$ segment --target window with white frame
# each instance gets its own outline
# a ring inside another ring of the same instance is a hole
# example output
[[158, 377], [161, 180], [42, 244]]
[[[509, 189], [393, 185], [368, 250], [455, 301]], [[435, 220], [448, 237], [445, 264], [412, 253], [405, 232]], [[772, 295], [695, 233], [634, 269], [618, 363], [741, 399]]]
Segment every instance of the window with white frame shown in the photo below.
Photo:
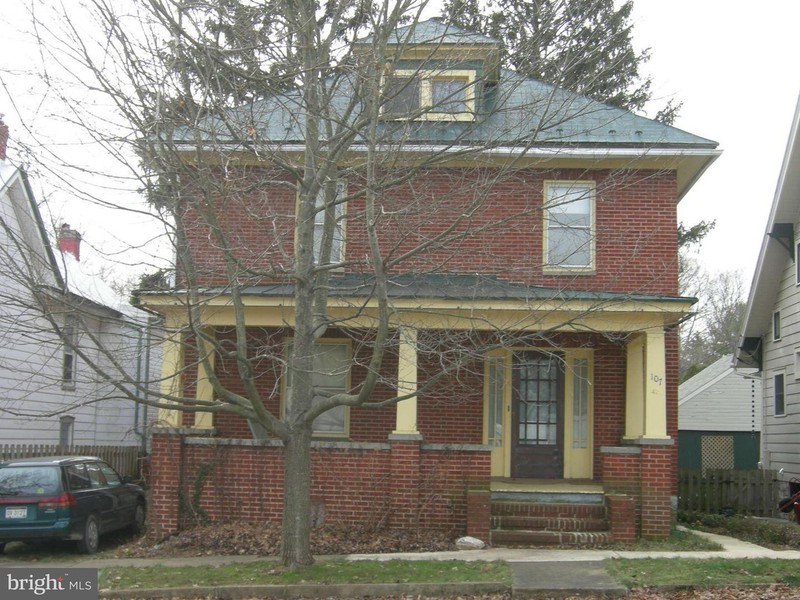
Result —
[[473, 120], [475, 112], [475, 70], [397, 70], [387, 77], [385, 84], [385, 98], [382, 109], [384, 117], [399, 119], [439, 120]]
[[794, 255], [795, 267], [796, 285], [800, 285], [800, 241], [795, 241], [795, 250]]
[[67, 390], [75, 389], [76, 373], [76, 355], [75, 348], [77, 341], [77, 324], [75, 318], [71, 316], [67, 316], [62, 331], [62, 346], [63, 350], [62, 359], [61, 388]]
[[66, 415], [59, 418], [59, 446], [71, 446], [73, 442], [73, 439], [75, 416]]
[[783, 416], [785, 413], [785, 382], [783, 373], [776, 373], [773, 377], [773, 412], [775, 416]]
[[[316, 199], [313, 244], [313, 252], [315, 264], [335, 264], [342, 261], [344, 253], [344, 204], [343, 199], [346, 192], [346, 184], [341, 181], [336, 182], [330, 181], [321, 187]], [[324, 246], [330, 246], [330, 256], [324, 259], [322, 255]], [[326, 229], [332, 237], [329, 244], [324, 245]]]
[[800, 379], [800, 348], [794, 348], [794, 379]]
[[595, 186], [593, 182], [568, 181], [547, 181], [544, 187], [544, 205], [545, 241], [545, 269], [594, 270], [594, 228]]
[[[315, 345], [312, 370], [312, 385], [320, 394], [319, 399], [340, 393], [346, 393], [349, 389], [351, 354], [350, 344], [346, 341], [320, 340]], [[348, 411], [346, 406], [339, 406], [322, 414], [315, 419], [313, 425], [313, 431], [315, 435], [326, 436], [346, 436], [348, 432]], [[284, 408], [288, 411], [292, 390], [292, 385], [294, 377], [293, 370], [290, 366], [286, 374], [286, 385], [284, 391]], [[291, 358], [294, 345], [290, 342], [287, 346], [287, 357]]]
[[774, 311], [772, 315], [772, 340], [777, 341], [781, 339], [781, 316], [780, 311]]

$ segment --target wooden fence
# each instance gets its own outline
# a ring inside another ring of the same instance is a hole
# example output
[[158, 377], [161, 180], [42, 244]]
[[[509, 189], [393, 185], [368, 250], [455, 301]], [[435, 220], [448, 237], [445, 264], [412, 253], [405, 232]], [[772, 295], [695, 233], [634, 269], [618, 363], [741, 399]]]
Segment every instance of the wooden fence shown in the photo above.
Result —
[[42, 444], [0, 444], [0, 460], [34, 457], [61, 456], [94, 456], [102, 459], [116, 469], [121, 475], [130, 477], [134, 480], [142, 480], [142, 461], [143, 455], [141, 449], [137, 446], [110, 446], [78, 445], [66, 446]]
[[786, 483], [778, 480], [776, 471], [760, 470], [726, 470], [718, 469], [692, 470], [680, 469], [679, 474], [679, 509], [714, 514], [725, 512], [752, 516], [773, 517], [778, 515], [777, 506], [780, 499], [786, 495]]

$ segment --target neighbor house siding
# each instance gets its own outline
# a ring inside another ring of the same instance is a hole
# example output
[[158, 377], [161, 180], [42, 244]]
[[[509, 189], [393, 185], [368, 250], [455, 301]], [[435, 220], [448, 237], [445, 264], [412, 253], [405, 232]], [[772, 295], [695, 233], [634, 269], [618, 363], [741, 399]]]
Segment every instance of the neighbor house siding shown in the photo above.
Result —
[[[796, 372], [794, 356], [795, 349], [800, 349], [800, 288], [796, 284], [795, 264], [787, 252], [776, 301], [772, 311], [780, 311], [781, 329], [781, 338], [776, 341], [772, 339], [772, 330], [768, 331], [763, 337], [764, 350], [763, 393], [764, 428], [762, 432], [762, 458], [767, 468], [776, 469], [785, 468], [785, 478], [800, 477], [800, 455], [797, 451], [797, 441], [800, 434], [800, 372]], [[774, 375], [784, 373], [784, 416], [774, 415], [773, 395], [774, 391]], [[795, 224], [796, 232], [799, 225]]]

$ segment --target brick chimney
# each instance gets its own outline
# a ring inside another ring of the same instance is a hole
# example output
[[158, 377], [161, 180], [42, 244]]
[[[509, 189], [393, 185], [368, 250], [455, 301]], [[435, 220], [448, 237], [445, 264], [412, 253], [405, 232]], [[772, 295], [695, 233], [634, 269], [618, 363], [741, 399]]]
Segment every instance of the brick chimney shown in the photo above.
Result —
[[76, 260], [80, 261], [80, 252], [81, 234], [78, 232], [70, 228], [69, 224], [63, 223], [60, 229], [58, 239], [59, 250], [63, 253], [69, 253], [73, 255]]
[[9, 136], [9, 128], [3, 121], [3, 115], [0, 115], [0, 161], [6, 160], [7, 156], [7, 147]]

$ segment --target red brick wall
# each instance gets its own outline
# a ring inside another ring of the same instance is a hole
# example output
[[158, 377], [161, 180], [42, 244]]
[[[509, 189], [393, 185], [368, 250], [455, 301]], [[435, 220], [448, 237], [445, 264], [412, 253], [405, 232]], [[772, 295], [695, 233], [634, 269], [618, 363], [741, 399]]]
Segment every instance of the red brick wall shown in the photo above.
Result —
[[[385, 524], [414, 528], [424, 527], [461, 533], [466, 532], [468, 482], [478, 479], [489, 481], [489, 452], [420, 448], [420, 441], [408, 440], [364, 447], [333, 444], [315, 448], [312, 452], [312, 499], [315, 515], [328, 522], [373, 525]], [[156, 432], [153, 437], [152, 457], [153, 475], [150, 487], [149, 531], [153, 537], [160, 538], [177, 531], [179, 527], [206, 519], [213, 521], [280, 521], [282, 513], [283, 475], [282, 447], [232, 441], [188, 439], [176, 433]], [[199, 502], [194, 499], [199, 489]]]
[[[383, 251], [394, 256], [428, 240], [460, 221], [453, 234], [394, 268], [394, 272], [455, 272], [495, 274], [511, 280], [538, 285], [609, 291], [673, 294], [677, 288], [677, 254], [676, 178], [672, 171], [555, 170], [520, 170], [499, 175], [497, 170], [454, 168], [426, 171], [411, 181], [380, 191], [380, 236]], [[213, 174], [220, 179], [212, 208], [244, 265], [264, 271], [285, 267], [293, 252], [293, 222], [296, 206], [296, 193], [286, 185], [290, 178], [287, 174], [251, 167], [240, 167]], [[596, 215], [597, 272], [593, 275], [548, 276], [542, 273], [542, 202], [544, 181], [552, 179], [595, 180], [597, 188]], [[201, 201], [186, 212], [186, 235], [199, 272], [200, 284], [226, 282], [218, 243], [203, 224], [205, 203]], [[354, 197], [348, 204], [347, 258], [357, 263], [369, 254], [363, 224], [363, 200]], [[348, 194], [357, 195], [361, 188], [354, 177], [348, 183]], [[201, 199], [196, 187], [190, 185], [187, 193]], [[479, 197], [475, 211], [469, 210]]]

